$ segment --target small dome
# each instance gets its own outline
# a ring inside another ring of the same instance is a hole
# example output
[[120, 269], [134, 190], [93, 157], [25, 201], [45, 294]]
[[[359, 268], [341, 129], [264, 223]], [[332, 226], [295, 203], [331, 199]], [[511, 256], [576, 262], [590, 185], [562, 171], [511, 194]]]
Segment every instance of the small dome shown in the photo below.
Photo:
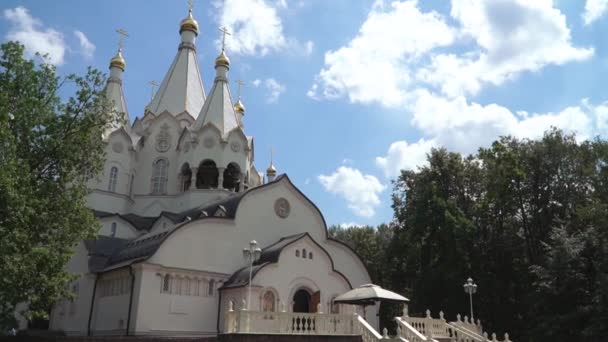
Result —
[[245, 112], [245, 107], [241, 100], [239, 99], [234, 106], [235, 113], [236, 112], [242, 114], [246, 113]]
[[194, 18], [193, 18], [191, 10], [187, 17], [181, 21], [180, 26], [180, 34], [184, 31], [191, 31], [198, 35], [199, 30], [199, 26], [197, 22]]
[[115, 56], [111, 59], [110, 64], [110, 68], [115, 67], [119, 68], [123, 71], [125, 70], [126, 66], [126, 62], [122, 55], [121, 50], [119, 50]]
[[267, 175], [272, 175], [270, 176], [276, 175], [277, 170], [276, 169], [273, 164], [271, 164], [266, 171], [267, 173]]
[[230, 64], [230, 60], [229, 59], [225, 53], [223, 49], [220, 54], [216, 59], [215, 61], [215, 65], [216, 67], [221, 66], [225, 66], [225, 67], [229, 68]]

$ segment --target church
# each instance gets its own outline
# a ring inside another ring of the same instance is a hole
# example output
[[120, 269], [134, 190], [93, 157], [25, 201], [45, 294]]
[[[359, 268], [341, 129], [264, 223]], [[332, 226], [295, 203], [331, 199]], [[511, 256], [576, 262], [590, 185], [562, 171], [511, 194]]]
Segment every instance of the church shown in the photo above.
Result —
[[[320, 209], [295, 186], [286, 174], [278, 175], [272, 161], [263, 174], [256, 167], [254, 138], [246, 134], [243, 122], [245, 107], [239, 93], [235, 98], [231, 92], [229, 73], [231, 62], [223, 47], [214, 62], [215, 79], [208, 92], [203, 82], [197, 56], [196, 40], [200, 26], [190, 13], [180, 22], [177, 52], [160, 86], [141, 117], [137, 117], [131, 125], [122, 79], [127, 65], [121, 47], [110, 61], [106, 92], [120, 118], [104, 135], [106, 161], [101, 175], [90, 181], [88, 204], [101, 223], [98, 239], [80, 243], [67, 268], [79, 277], [70, 285], [76, 297], [57, 303], [51, 313], [50, 330], [72, 335], [97, 335], [212, 336], [225, 331], [225, 316], [236, 309], [265, 313], [282, 312], [352, 314], [357, 310], [354, 306], [333, 303], [333, 298], [351, 289], [370, 282], [368, 271], [354, 249], [328, 236], [327, 225]], [[374, 323], [377, 310], [373, 305], [365, 311], [369, 321]]]

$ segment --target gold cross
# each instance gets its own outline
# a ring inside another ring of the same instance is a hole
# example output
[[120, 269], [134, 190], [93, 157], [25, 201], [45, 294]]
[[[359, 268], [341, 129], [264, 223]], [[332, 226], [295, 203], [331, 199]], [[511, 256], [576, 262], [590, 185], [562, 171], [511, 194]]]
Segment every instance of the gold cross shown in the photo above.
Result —
[[222, 27], [218, 29], [223, 33], [222, 44], [222, 51], [226, 50], [225, 49], [225, 43], [226, 35], [231, 35], [226, 27]]
[[119, 44], [119, 49], [123, 50], [122, 49], [124, 45], [124, 38], [129, 36], [127, 31], [123, 29], [117, 29], [116, 32], [120, 35]]
[[155, 93], [155, 89], [158, 85], [159, 84], [155, 81], [153, 80], [147, 83], [150, 85], [151, 85], [151, 99], [153, 99]]
[[270, 164], [273, 165], [273, 163], [274, 149], [275, 148], [271, 147], [270, 156], [271, 157]]
[[189, 11], [192, 12], [193, 8], [193, 0], [188, 0], [189, 7]]
[[236, 80], [235, 82], [237, 83], [238, 87], [238, 99], [242, 98], [241, 97], [241, 88], [245, 83], [244, 81], [240, 80]]

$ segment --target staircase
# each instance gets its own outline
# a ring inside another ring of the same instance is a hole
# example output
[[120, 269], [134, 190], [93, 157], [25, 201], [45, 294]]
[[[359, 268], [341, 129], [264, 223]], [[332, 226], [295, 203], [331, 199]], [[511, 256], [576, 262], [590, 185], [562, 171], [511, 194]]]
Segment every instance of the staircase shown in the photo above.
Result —
[[[410, 317], [408, 313], [407, 307], [405, 307], [402, 316], [394, 318], [397, 324], [397, 335], [402, 341], [415, 342], [498, 342], [496, 334], [492, 334], [491, 340], [487, 333], [483, 332], [482, 326], [479, 319], [476, 323], [466, 316], [463, 321], [458, 314], [456, 322], [447, 322], [442, 311], [439, 314], [439, 318], [432, 318], [429, 310], [426, 311], [426, 317]], [[502, 342], [512, 342], [506, 333]]]

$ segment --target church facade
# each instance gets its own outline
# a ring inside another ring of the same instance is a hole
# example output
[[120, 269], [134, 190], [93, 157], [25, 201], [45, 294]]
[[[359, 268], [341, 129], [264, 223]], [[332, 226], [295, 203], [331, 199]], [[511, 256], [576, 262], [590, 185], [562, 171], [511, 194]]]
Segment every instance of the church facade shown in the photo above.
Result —
[[[231, 307], [263, 312], [316, 312], [319, 308], [332, 313], [352, 313], [356, 308], [346, 305], [335, 305], [332, 298], [353, 288], [370, 282], [369, 274], [354, 250], [328, 236], [326, 223], [320, 209], [302, 193], [285, 174], [278, 176], [272, 163], [263, 175], [254, 166], [254, 138], [245, 134], [243, 123], [245, 107], [238, 95], [235, 102], [229, 87], [230, 60], [223, 49], [215, 61], [215, 78], [209, 93], [205, 89], [199, 67], [195, 41], [200, 29], [191, 12], [180, 24], [180, 40], [176, 55], [157, 92], [140, 117], [131, 126], [122, 84], [126, 63], [120, 48], [110, 62], [110, 72], [106, 92], [121, 120], [104, 133], [106, 160], [103, 172], [98, 178], [90, 181], [89, 205], [101, 222], [98, 240], [80, 242], [67, 268], [79, 277], [71, 286], [76, 298], [58, 302], [51, 313], [50, 329], [72, 335], [214, 335], [224, 330], [224, 316]], [[243, 248], [252, 249], [255, 260], [244, 258]], [[375, 309], [368, 308], [366, 314], [370, 322], [375, 321]]]

